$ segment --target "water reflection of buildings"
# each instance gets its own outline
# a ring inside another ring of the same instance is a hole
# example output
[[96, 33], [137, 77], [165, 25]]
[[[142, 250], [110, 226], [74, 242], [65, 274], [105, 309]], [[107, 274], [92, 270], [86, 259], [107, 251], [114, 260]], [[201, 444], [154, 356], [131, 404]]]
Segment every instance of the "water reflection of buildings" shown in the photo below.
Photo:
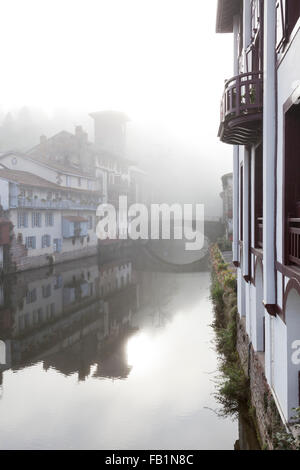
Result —
[[5, 344], [5, 360], [1, 361], [0, 354], [0, 398], [4, 370], [19, 370], [38, 363], [42, 363], [44, 370], [54, 369], [67, 376], [77, 374], [79, 380], [84, 380], [88, 377], [119, 379], [127, 378], [131, 369], [127, 359], [127, 345], [129, 337], [140, 328], [155, 328], [164, 326], [171, 314], [169, 303], [176, 288], [175, 277], [150, 270], [142, 271], [143, 262], [136, 264], [136, 256], [110, 261], [99, 261], [94, 258], [57, 265], [51, 268], [43, 268], [5, 277], [0, 287], [0, 338]]
[[53, 368], [66, 375], [77, 373], [80, 380], [84, 380], [93, 371], [93, 376], [126, 378], [130, 370], [127, 364], [124, 349], [126, 340], [133, 330], [131, 323], [132, 314], [137, 308], [136, 285], [132, 271], [132, 264], [130, 260], [123, 260], [99, 266], [93, 259], [88, 259], [84, 262], [69, 263], [55, 267], [52, 271], [42, 269], [16, 275], [12, 278], [6, 279], [1, 287], [0, 306], [0, 337], [6, 344], [6, 365], [0, 365], [0, 372], [9, 369], [16, 370], [42, 361], [44, 369]]

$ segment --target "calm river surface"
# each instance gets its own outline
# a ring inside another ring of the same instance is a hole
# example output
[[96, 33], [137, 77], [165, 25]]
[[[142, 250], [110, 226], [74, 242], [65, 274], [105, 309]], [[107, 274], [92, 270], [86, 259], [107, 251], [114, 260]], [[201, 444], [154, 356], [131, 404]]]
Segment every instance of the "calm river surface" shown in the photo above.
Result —
[[0, 337], [6, 343], [6, 365], [0, 366], [0, 447], [6, 449], [233, 449], [238, 436], [238, 422], [219, 418], [212, 410], [218, 407], [213, 397], [217, 363], [212, 343], [213, 332], [210, 326], [213, 316], [209, 295], [210, 275], [208, 271], [187, 274], [138, 269], [129, 256], [120, 260], [99, 263], [92, 259], [59, 265], [51, 269], [44, 269], [18, 274], [1, 286]]

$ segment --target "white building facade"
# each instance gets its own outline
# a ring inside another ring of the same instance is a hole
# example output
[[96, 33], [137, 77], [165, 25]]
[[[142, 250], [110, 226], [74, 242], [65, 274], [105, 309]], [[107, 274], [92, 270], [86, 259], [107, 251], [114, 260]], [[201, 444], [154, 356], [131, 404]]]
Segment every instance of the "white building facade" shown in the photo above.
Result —
[[[118, 215], [119, 196], [127, 195], [129, 204], [136, 202], [137, 186], [135, 172], [130, 170], [132, 163], [125, 158], [125, 125], [128, 119], [119, 113], [103, 112], [92, 114], [95, 121], [95, 143], [89, 142], [86, 134], [80, 126], [76, 126], [74, 134], [63, 131], [48, 139], [42, 135], [40, 139], [40, 143], [26, 153], [8, 152], [0, 155], [0, 203], [13, 227], [10, 251], [11, 255], [10, 270], [23, 270], [96, 254], [98, 249], [105, 248], [108, 244], [119, 246], [118, 240], [98, 241], [96, 233], [96, 208], [102, 203], [113, 204]], [[115, 139], [119, 142], [117, 151], [110, 141]], [[103, 140], [106, 130], [110, 136], [108, 140]]]
[[300, 141], [300, 0], [218, 0], [217, 33], [234, 33], [234, 53], [233, 78], [226, 82], [222, 103], [219, 136], [222, 141], [233, 146], [233, 260], [238, 272], [238, 309], [254, 350], [263, 358], [266, 379], [283, 420], [289, 423], [300, 403], [300, 165], [299, 161]]
[[98, 242], [96, 234], [96, 209], [102, 201], [102, 193], [98, 191], [72, 189], [52, 183], [31, 173], [16, 170], [0, 169], [0, 182], [2, 207], [13, 228], [10, 253], [11, 257], [11, 267], [15, 266], [15, 270], [22, 270], [88, 255], [96, 254]]

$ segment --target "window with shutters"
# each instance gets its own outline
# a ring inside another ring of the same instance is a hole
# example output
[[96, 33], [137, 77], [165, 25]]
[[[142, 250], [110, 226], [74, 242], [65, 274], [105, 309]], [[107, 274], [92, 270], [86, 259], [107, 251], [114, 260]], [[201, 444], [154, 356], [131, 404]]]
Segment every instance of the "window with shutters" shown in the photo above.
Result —
[[51, 212], [47, 212], [45, 215], [45, 223], [46, 227], [52, 227], [54, 224], [54, 214]]
[[28, 248], [35, 249], [36, 247], [36, 237], [34, 236], [29, 236], [31, 237], [26, 237], [25, 245], [27, 249]]
[[44, 298], [47, 298], [51, 296], [51, 284], [47, 284], [49, 285], [43, 285], [42, 288], [42, 294]]
[[34, 290], [28, 290], [26, 294], [26, 303], [29, 304], [35, 302], [37, 300], [37, 296], [36, 289], [32, 289]]
[[41, 213], [39, 212], [33, 212], [32, 215], [32, 227], [41, 227], [42, 223], [41, 225], [42, 220]]
[[27, 228], [28, 226], [28, 214], [25, 212], [18, 212], [17, 217], [17, 224], [18, 228], [23, 228], [21, 227]]
[[51, 239], [50, 235], [46, 234], [42, 236], [42, 248], [50, 247], [51, 243]]

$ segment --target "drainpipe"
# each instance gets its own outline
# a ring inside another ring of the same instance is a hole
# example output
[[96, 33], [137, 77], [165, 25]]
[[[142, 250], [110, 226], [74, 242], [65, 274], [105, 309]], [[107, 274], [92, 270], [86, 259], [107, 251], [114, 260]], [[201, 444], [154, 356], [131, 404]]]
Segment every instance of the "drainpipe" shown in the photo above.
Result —
[[237, 267], [239, 267], [239, 147], [234, 145], [233, 154], [233, 264]]
[[[233, 264], [237, 267], [239, 267], [240, 258], [239, 253], [239, 146], [235, 145], [233, 149], [233, 242], [232, 246], [233, 254]], [[238, 75], [239, 71], [238, 60], [238, 43], [239, 21], [239, 16], [235, 16], [233, 20], [234, 46], [234, 55], [233, 59], [234, 67], [234, 76]]]
[[[250, 241], [249, 236], [250, 232], [249, 230], [251, 217], [250, 210], [250, 198], [249, 200], [250, 189], [249, 185], [251, 168], [250, 167], [250, 150], [245, 147], [244, 150], [244, 169], [243, 173], [244, 177], [243, 185], [244, 191], [243, 199], [244, 203], [243, 212], [243, 234], [244, 232], [243, 241], [243, 276], [246, 282], [250, 282], [250, 268], [249, 261]], [[244, 71], [246, 71], [246, 51], [251, 42], [251, 21], [252, 17], [251, 12], [251, 2], [248, 0], [243, 0], [243, 40], [244, 62]]]
[[269, 0], [264, 2], [264, 106], [263, 129], [263, 215], [264, 219], [263, 228], [264, 287], [264, 304], [266, 309], [271, 316], [276, 316], [276, 291], [275, 268], [275, 231], [276, 227], [275, 216], [275, 172], [276, 150], [276, 0]]

